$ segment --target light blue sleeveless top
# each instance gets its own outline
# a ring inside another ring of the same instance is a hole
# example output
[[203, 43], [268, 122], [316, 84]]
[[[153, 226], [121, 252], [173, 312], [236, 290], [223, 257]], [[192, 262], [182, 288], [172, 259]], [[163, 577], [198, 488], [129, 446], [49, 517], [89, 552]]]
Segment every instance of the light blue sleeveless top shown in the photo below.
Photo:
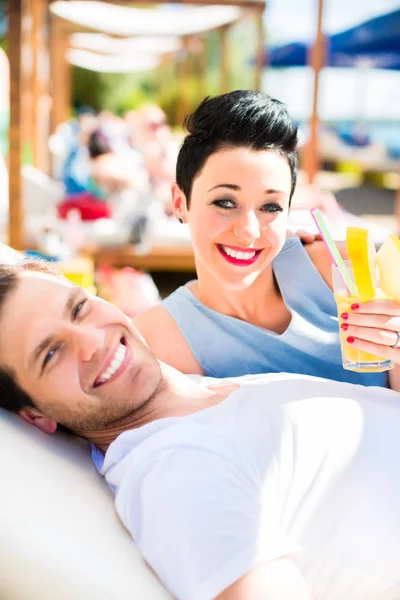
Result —
[[311, 375], [372, 386], [388, 386], [387, 372], [374, 374], [359, 374], [342, 368], [336, 305], [331, 291], [318, 272], [298, 238], [288, 238], [280, 254], [273, 260], [273, 270], [285, 303], [292, 315], [290, 324], [284, 333], [279, 334], [230, 316], [219, 313], [203, 305], [186, 286], [179, 288], [163, 301], [163, 306], [174, 319], [205, 375], [220, 378], [247, 374], [287, 372]]

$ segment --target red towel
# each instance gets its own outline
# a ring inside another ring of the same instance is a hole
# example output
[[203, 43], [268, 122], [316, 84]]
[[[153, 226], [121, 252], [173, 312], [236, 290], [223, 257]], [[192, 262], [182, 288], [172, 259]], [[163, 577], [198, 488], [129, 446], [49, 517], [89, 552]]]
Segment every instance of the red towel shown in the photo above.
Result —
[[96, 220], [100, 218], [111, 218], [111, 210], [107, 203], [88, 192], [83, 192], [71, 196], [67, 196], [58, 207], [58, 216], [62, 219], [66, 219], [69, 211], [72, 209], [77, 209], [80, 211], [82, 220], [87, 221]]

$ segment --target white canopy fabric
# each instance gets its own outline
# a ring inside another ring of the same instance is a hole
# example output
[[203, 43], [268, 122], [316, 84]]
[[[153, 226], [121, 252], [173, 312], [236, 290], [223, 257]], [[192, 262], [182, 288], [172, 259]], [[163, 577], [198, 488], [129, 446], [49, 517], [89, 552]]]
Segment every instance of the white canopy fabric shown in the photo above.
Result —
[[66, 54], [66, 58], [69, 63], [88, 70], [107, 73], [129, 73], [145, 71], [157, 67], [160, 63], [159, 57], [155, 55], [134, 56], [118, 55], [103, 55], [85, 50], [69, 49]]
[[69, 41], [71, 46], [78, 49], [107, 54], [114, 55], [146, 53], [151, 54], [158, 54], [175, 52], [182, 49], [182, 44], [179, 38], [161, 36], [157, 37], [143, 36], [131, 38], [116, 38], [100, 33], [75, 33], [70, 36]]
[[200, 6], [165, 5], [152, 9], [141, 9], [109, 4], [105, 2], [95, 1], [77, 1], [55, 1], [49, 6], [52, 13], [64, 19], [81, 26], [101, 32], [119, 36], [150, 35], [179, 36], [190, 35], [205, 32], [237, 21], [243, 13], [241, 7], [217, 5], [211, 6]]

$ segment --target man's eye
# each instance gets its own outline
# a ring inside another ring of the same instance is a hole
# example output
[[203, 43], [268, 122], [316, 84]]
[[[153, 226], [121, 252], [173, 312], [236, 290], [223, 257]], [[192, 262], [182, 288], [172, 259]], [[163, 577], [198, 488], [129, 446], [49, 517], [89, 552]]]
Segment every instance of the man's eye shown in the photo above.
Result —
[[58, 349], [58, 347], [54, 347], [56, 348], [52, 348], [46, 355], [43, 362], [42, 369], [44, 369], [50, 360], [51, 360]]
[[212, 204], [220, 208], [227, 209], [231, 209], [235, 208], [235, 204], [232, 200], [227, 199], [223, 199], [219, 200], [215, 200]]
[[276, 213], [281, 212], [284, 210], [283, 209], [279, 204], [273, 203], [267, 203], [269, 204], [265, 204], [261, 209], [262, 211], [272, 213]]
[[72, 315], [74, 321], [78, 316], [87, 300], [85, 299], [81, 301], [73, 308]]

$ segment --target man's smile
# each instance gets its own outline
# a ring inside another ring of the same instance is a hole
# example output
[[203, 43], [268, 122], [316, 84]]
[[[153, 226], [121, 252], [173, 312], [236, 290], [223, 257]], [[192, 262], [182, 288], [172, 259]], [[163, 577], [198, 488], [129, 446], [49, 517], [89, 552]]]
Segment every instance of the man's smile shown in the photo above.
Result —
[[128, 349], [126, 343], [125, 338], [121, 338], [117, 346], [106, 358], [98, 376], [95, 381], [93, 387], [98, 387], [106, 383], [111, 379], [116, 379], [122, 372], [126, 366], [128, 354]]

